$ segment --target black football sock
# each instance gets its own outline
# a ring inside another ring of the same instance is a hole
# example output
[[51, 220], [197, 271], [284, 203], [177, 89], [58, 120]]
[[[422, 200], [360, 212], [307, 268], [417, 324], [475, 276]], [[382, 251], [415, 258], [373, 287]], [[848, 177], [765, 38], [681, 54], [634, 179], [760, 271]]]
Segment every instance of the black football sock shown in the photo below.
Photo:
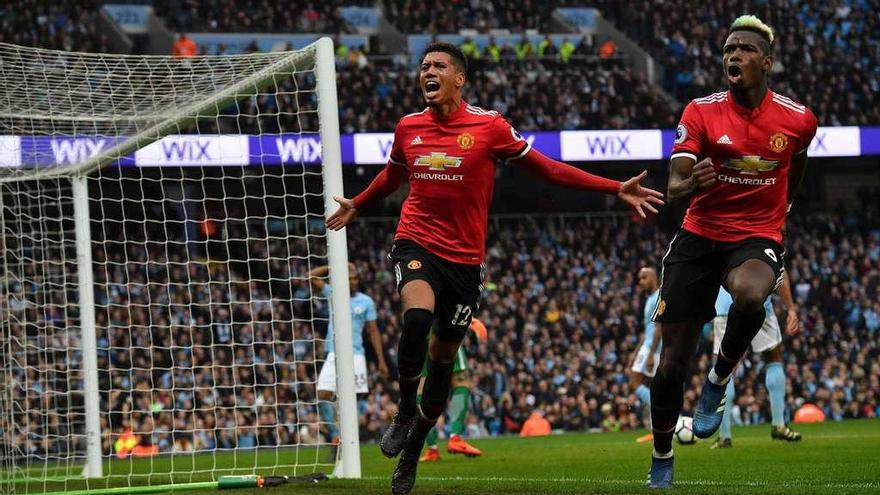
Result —
[[407, 311], [404, 315], [404, 327], [398, 346], [398, 360], [400, 399], [399, 406], [401, 414], [408, 417], [416, 415], [418, 389], [421, 379], [421, 373], [427, 356], [428, 338], [434, 316], [432, 312], [425, 309], [415, 308]]
[[454, 366], [454, 362], [439, 362], [429, 358], [427, 365], [427, 372], [421, 402], [421, 408], [422, 414], [427, 420], [435, 421], [443, 414], [446, 409], [451, 388], [451, 380]]
[[683, 402], [683, 396], [684, 384], [681, 378], [674, 376], [668, 376], [661, 367], [653, 380], [651, 387], [651, 414], [654, 450], [661, 455], [672, 451], [672, 439]]
[[757, 334], [762, 326], [766, 316], [763, 306], [759, 306], [755, 309], [735, 304], [730, 307], [725, 333], [722, 341], [718, 358], [713, 368], [715, 379], [713, 383], [720, 385], [725, 384], [727, 380]]

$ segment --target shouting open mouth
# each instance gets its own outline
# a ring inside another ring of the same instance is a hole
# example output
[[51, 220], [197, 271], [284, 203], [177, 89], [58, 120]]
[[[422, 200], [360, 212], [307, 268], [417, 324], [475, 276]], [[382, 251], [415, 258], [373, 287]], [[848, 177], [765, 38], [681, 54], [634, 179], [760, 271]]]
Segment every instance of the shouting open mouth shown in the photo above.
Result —
[[741, 67], [737, 64], [737, 65], [732, 64], [728, 66], [727, 71], [728, 81], [730, 85], [737, 85], [741, 83], [742, 77], [742, 71]]
[[435, 80], [430, 80], [425, 83], [424, 90], [425, 97], [429, 99], [436, 97], [439, 92], [441, 87], [439, 82]]

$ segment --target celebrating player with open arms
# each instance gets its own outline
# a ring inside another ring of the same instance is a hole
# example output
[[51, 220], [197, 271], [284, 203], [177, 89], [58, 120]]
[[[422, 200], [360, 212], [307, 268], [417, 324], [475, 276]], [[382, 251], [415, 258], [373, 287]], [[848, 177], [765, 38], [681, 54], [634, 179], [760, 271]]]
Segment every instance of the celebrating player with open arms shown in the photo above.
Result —
[[668, 192], [670, 201], [690, 201], [681, 231], [674, 237], [664, 258], [659, 301], [654, 316], [664, 339], [660, 366], [652, 384], [651, 395], [654, 448], [649, 484], [654, 487], [670, 487], [673, 480], [672, 434], [683, 403], [683, 390], [689, 364], [695, 352], [702, 326], [715, 316], [714, 302], [722, 284], [733, 297], [718, 357], [705, 382], [694, 415], [694, 434], [703, 439], [715, 433], [722, 419], [725, 384], [765, 320], [763, 302], [782, 280], [784, 250], [782, 245], [784, 220], [806, 169], [807, 149], [817, 129], [817, 120], [809, 109], [768, 89], [767, 78], [772, 66], [773, 31], [755, 16], [742, 16], [733, 22], [723, 48], [723, 65], [730, 90], [694, 100], [685, 107], [677, 132], [672, 157]]
[[[399, 187], [406, 177], [411, 189], [403, 205], [395, 241], [389, 256], [394, 265], [403, 306], [403, 328], [398, 347], [400, 408], [379, 444], [383, 453], [390, 458], [403, 452], [391, 480], [394, 494], [408, 494], [414, 485], [418, 460], [426, 435], [446, 408], [455, 356], [479, 302], [489, 206], [493, 192], [496, 163], [506, 161], [536, 173], [552, 183], [584, 190], [615, 194], [642, 216], [662, 203], [662, 193], [640, 186], [646, 172], [623, 183], [599, 177], [550, 159], [532, 148], [500, 114], [469, 105], [460, 95], [466, 79], [467, 61], [459, 49], [450, 44], [434, 43], [427, 47], [420, 69], [419, 81], [428, 109], [402, 117], [396, 128], [389, 162], [366, 189], [353, 199], [335, 198], [341, 207], [326, 220], [329, 228], [338, 230], [350, 223], [365, 204], [384, 198]], [[427, 371], [420, 405], [415, 402], [427, 354]], [[428, 342], [428, 335], [435, 318], [438, 326]]]

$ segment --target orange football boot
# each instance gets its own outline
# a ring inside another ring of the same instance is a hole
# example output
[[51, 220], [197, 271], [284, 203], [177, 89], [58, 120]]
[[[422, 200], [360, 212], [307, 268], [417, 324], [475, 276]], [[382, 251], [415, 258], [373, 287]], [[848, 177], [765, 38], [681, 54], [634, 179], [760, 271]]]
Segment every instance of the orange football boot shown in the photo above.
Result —
[[419, 460], [421, 462], [435, 462], [441, 460], [438, 447], [434, 446], [436, 447], [431, 447], [427, 448], [425, 452]]
[[462, 454], [468, 457], [478, 457], [482, 455], [482, 451], [470, 445], [458, 435], [452, 435], [447, 443], [447, 451], [451, 454]]

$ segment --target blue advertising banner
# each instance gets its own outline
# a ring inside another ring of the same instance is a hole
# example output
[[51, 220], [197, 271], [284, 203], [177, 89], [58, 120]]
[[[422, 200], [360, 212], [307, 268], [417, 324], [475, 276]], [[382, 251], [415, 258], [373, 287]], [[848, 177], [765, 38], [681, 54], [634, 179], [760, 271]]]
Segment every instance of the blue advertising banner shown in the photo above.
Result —
[[[244, 166], [301, 164], [318, 165], [321, 161], [322, 145], [318, 133], [271, 135], [170, 135], [118, 160], [119, 165], [150, 167], [163, 166]], [[674, 130], [593, 130], [522, 132], [523, 137], [534, 147], [551, 158], [572, 162], [595, 161], [637, 161], [666, 159], [670, 156], [674, 137]], [[126, 138], [94, 136], [66, 137], [36, 136], [0, 136], [0, 167], [35, 167], [55, 165], [75, 165], [105, 152]], [[812, 157], [880, 156], [880, 127], [820, 127], [807, 152]], [[393, 142], [393, 133], [360, 133], [341, 135], [341, 156], [344, 164], [355, 165], [383, 164], [387, 162]]]

